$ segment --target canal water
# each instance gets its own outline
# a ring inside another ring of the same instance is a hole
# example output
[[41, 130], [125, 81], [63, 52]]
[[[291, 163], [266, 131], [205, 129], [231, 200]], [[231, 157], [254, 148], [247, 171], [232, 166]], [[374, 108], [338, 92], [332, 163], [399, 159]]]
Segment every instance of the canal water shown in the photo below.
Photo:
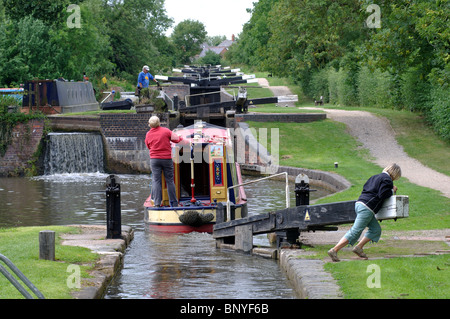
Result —
[[[124, 267], [107, 291], [106, 299], [149, 298], [249, 298], [274, 299], [296, 298], [294, 292], [278, 265], [277, 261], [216, 249], [212, 235], [203, 233], [177, 234], [170, 235], [151, 232], [147, 230], [143, 221], [143, 201], [148, 197], [151, 180], [148, 175], [119, 175], [121, 187], [122, 224], [135, 228], [135, 237], [126, 252], [124, 259]], [[0, 227], [35, 226], [81, 224], [105, 224], [106, 180], [108, 174], [98, 173], [59, 174], [27, 178], [0, 178]], [[285, 204], [284, 182], [268, 180], [245, 188], [248, 201], [249, 215], [283, 208]], [[265, 235], [255, 236], [255, 243], [261, 245], [269, 245]], [[311, 192], [312, 198], [324, 196], [325, 192]], [[295, 204], [293, 182], [291, 188], [291, 205]], [[244, 182], [255, 178], [246, 176]]]

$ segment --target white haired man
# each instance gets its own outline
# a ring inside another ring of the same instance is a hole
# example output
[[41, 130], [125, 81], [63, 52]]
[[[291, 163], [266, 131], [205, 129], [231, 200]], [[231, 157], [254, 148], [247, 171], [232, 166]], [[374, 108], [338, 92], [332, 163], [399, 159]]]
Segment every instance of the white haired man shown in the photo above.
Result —
[[168, 193], [170, 205], [172, 207], [177, 207], [178, 205], [174, 181], [174, 168], [171, 154], [172, 154], [170, 142], [179, 143], [184, 139], [173, 132], [170, 129], [160, 126], [160, 119], [156, 116], [152, 116], [149, 121], [150, 130], [146, 133], [145, 143], [150, 152], [152, 176], [152, 197], [155, 206], [162, 206], [162, 172], [164, 172]]

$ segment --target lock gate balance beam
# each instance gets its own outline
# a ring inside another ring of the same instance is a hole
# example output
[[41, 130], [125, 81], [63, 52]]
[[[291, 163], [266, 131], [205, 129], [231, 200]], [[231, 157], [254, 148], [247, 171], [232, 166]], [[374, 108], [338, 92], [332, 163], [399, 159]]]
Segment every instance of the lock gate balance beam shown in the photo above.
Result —
[[[254, 235], [274, 232], [277, 236], [277, 248], [280, 248], [286, 244], [290, 246], [296, 243], [301, 231], [330, 230], [337, 230], [336, 225], [350, 224], [355, 221], [356, 215], [354, 207], [356, 201], [346, 201], [342, 202], [314, 205], [303, 205], [272, 212], [259, 214], [245, 218], [235, 220], [225, 221], [226, 215], [226, 207], [219, 202], [217, 210], [217, 221], [213, 229], [213, 236], [216, 240], [216, 246], [219, 247], [223, 244], [235, 245], [235, 249], [250, 252], [253, 247], [252, 236]], [[379, 220], [403, 218], [408, 217], [409, 207], [409, 198], [406, 196], [393, 196], [386, 201], [376, 216]]]

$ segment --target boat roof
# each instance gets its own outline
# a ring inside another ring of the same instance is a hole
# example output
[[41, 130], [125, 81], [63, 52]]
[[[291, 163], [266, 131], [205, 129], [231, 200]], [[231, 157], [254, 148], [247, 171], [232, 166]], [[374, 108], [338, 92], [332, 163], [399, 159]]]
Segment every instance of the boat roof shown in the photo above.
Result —
[[173, 132], [183, 137], [183, 139], [188, 140], [194, 143], [224, 143], [231, 146], [230, 133], [228, 128], [223, 127], [204, 122], [205, 121], [198, 121], [194, 124], [186, 127], [177, 127]]

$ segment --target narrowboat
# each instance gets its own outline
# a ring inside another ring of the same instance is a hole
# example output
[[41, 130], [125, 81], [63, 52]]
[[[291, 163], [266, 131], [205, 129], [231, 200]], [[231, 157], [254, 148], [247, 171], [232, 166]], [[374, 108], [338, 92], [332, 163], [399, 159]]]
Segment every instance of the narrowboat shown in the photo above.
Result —
[[166, 183], [163, 176], [162, 180], [163, 196], [161, 207], [155, 207], [151, 194], [144, 203], [145, 213], [144, 220], [150, 230], [164, 232], [186, 233], [193, 232], [203, 232], [212, 233], [216, 217], [217, 206], [221, 201], [225, 206], [228, 200], [232, 203], [235, 218], [247, 217], [247, 207], [246, 198], [243, 186], [235, 186], [242, 184], [242, 179], [239, 164], [235, 161], [233, 143], [233, 137], [230, 133], [230, 129], [214, 125], [202, 121], [198, 121], [190, 126], [177, 128], [173, 131], [185, 140], [179, 144], [172, 144], [172, 158], [174, 162], [174, 179], [177, 198], [179, 203], [178, 207], [170, 207]]

